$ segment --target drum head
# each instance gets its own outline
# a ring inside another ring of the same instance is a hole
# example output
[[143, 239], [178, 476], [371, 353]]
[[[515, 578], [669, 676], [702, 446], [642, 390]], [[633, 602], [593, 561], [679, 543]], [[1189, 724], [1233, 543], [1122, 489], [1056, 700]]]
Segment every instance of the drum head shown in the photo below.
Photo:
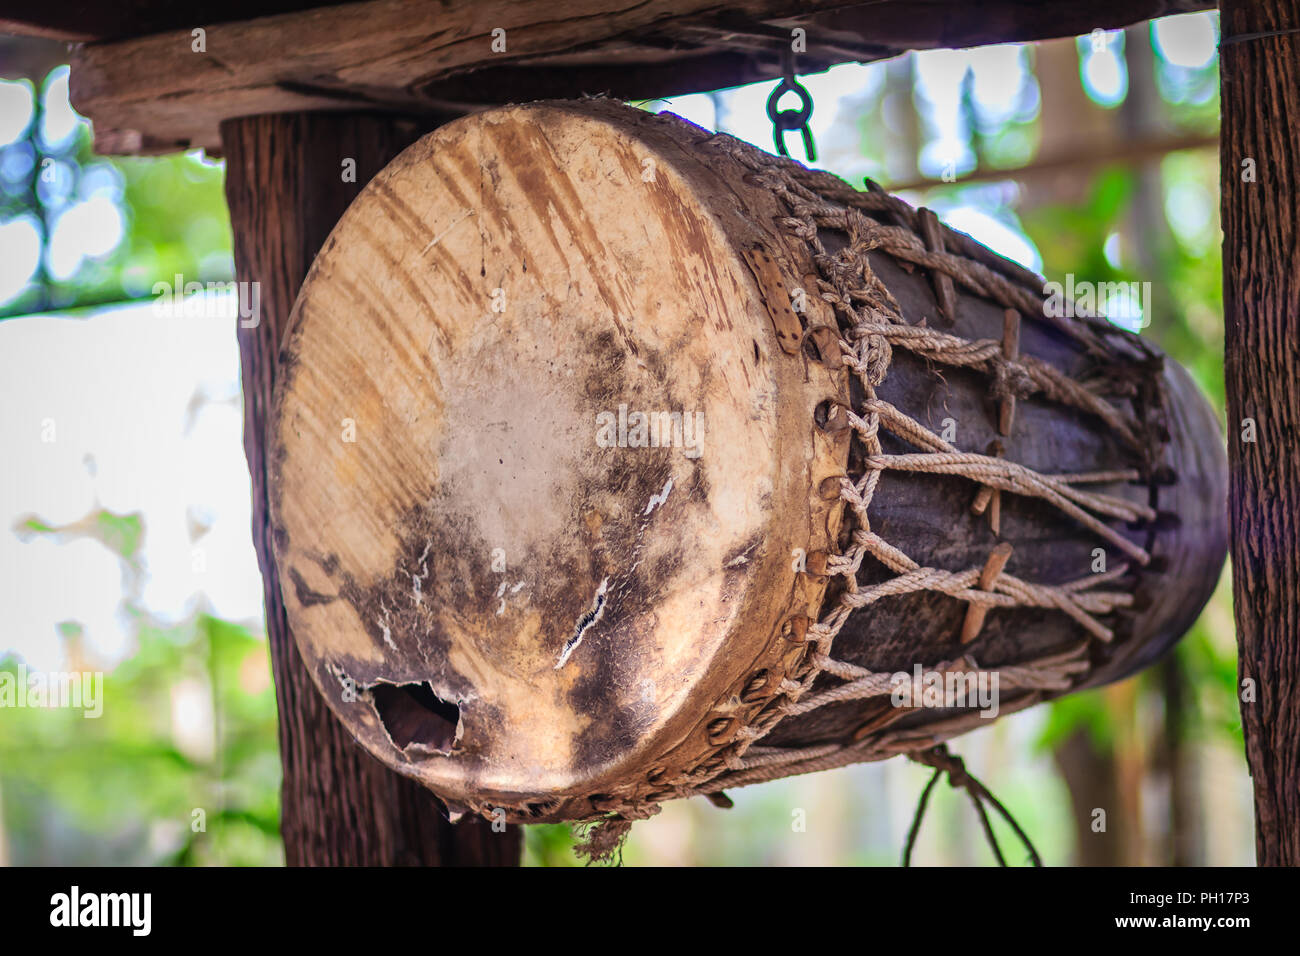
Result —
[[524, 804], [546, 817], [565, 799], [664, 771], [662, 756], [678, 747], [682, 770], [698, 757], [680, 748], [749, 676], [793, 612], [814, 613], [820, 598], [796, 572], [792, 554], [816, 544], [810, 505], [817, 480], [812, 408], [835, 391], [781, 347], [756, 276], [740, 245], [779, 241], [775, 227], [719, 221], [717, 195], [726, 185], [670, 139], [634, 138], [586, 113], [535, 104], [451, 123], [412, 146], [365, 188], [334, 230], [300, 293], [282, 357], [273, 423], [273, 518], [277, 560], [292, 631], [321, 691], [352, 734], [385, 763], [424, 782], [454, 805]]

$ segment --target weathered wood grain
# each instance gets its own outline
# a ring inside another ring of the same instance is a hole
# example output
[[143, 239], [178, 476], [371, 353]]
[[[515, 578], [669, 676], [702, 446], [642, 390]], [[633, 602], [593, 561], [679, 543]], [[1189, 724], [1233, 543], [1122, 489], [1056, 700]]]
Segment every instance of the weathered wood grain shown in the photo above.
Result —
[[[1256, 861], [1261, 865], [1300, 865], [1300, 428], [1300, 60], [1300, 4], [1292, 0], [1227, 0], [1222, 6], [1221, 88], [1222, 92], [1221, 160], [1225, 342], [1234, 604], [1239, 650], [1239, 678], [1244, 682], [1241, 709], [1247, 756], [1254, 784], [1256, 816]], [[1246, 418], [1254, 421], [1255, 441], [1244, 441]]]

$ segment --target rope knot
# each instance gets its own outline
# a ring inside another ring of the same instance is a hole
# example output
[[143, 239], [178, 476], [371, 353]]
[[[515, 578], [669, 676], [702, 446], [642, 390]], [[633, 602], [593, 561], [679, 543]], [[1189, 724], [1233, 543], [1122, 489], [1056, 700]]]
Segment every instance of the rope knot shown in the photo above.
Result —
[[872, 385], [878, 385], [883, 382], [892, 361], [892, 347], [887, 339], [879, 334], [870, 334], [865, 341], [865, 348], [862, 362], [867, 380]]
[[1033, 378], [1020, 364], [1011, 362], [996, 356], [993, 360], [993, 381], [991, 386], [992, 396], [999, 400], [1011, 397], [1022, 399], [1030, 397], [1038, 388]]
[[950, 787], [957, 789], [967, 789], [971, 784], [972, 778], [965, 768], [963, 759], [949, 754], [951, 762], [945, 769]]

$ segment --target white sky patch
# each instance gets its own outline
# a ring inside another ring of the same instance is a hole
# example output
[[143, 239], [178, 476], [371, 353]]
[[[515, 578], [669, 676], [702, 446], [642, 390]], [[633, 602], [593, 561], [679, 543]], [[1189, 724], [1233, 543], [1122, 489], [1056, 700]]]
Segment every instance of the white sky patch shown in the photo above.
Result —
[[67, 208], [55, 221], [46, 254], [47, 264], [52, 277], [62, 282], [74, 277], [85, 258], [102, 258], [112, 252], [124, 238], [124, 224], [121, 212], [116, 203], [106, 195], [98, 195]]
[[1200, 69], [1208, 66], [1215, 56], [1218, 42], [1218, 24], [1214, 11], [1196, 13], [1166, 17], [1153, 22], [1153, 42], [1156, 50], [1169, 64], [1190, 69]]
[[1121, 237], [1119, 232], [1115, 231], [1108, 234], [1103, 246], [1103, 253], [1108, 263], [1112, 268], [1120, 269], [1122, 264], [1121, 249]]
[[972, 74], [974, 99], [985, 119], [991, 122], [1002, 122], [1011, 118], [1019, 107], [1022, 87], [1028, 78], [1023, 44], [994, 44], [965, 51]]
[[29, 214], [0, 224], [0, 303], [6, 302], [20, 294], [35, 272], [40, 262], [41, 250], [41, 237], [35, 218]]
[[33, 92], [29, 82], [21, 81], [0, 81], [0, 146], [9, 145], [25, 133], [33, 117]]
[[944, 221], [955, 229], [968, 233], [978, 241], [1000, 254], [1035, 272], [1041, 271], [1042, 265], [1041, 254], [1020, 232], [988, 213], [970, 206], [959, 206], [943, 212]]
[[44, 144], [52, 150], [62, 147], [75, 132], [81, 118], [72, 107], [69, 100], [69, 67], [63, 66], [52, 72], [43, 95], [43, 112], [41, 118], [40, 136]]
[[1118, 106], [1126, 96], [1128, 84], [1127, 70], [1124, 61], [1124, 31], [1106, 31], [1097, 49], [1091, 36], [1079, 37], [1078, 45], [1082, 59], [1082, 78], [1085, 91], [1094, 102], [1108, 108]]
[[[15, 650], [33, 668], [58, 671], [64, 665], [56, 624], [74, 620], [84, 627], [88, 648], [107, 669], [130, 652], [131, 623], [122, 616], [123, 582], [120, 562], [104, 545], [88, 539], [54, 540], [44, 535], [19, 539], [14, 524], [32, 514], [53, 525], [69, 524], [102, 507], [119, 514], [141, 512], [145, 526], [140, 555], [145, 569], [141, 601], [145, 608], [166, 622], [178, 622], [202, 607], [221, 618], [261, 628], [263, 590], [250, 535], [250, 485], [243, 449], [234, 299], [226, 296], [228, 318], [185, 319], [157, 317], [149, 302], [108, 309], [87, 318], [48, 316], [20, 317], [0, 322], [0, 395], [7, 413], [0, 417], [0, 445], [6, 452], [0, 473], [0, 575], [10, 599], [0, 602], [0, 656]], [[190, 515], [201, 515], [206, 528], [192, 541]], [[45, 420], [55, 423], [55, 442], [41, 441]]]

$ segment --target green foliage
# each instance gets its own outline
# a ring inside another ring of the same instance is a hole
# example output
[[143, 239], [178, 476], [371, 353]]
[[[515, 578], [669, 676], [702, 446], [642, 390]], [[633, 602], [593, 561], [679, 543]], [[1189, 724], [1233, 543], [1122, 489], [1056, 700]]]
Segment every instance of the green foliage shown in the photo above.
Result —
[[144, 158], [107, 158], [94, 155], [90, 125], [82, 120], [66, 143], [46, 144], [39, 133], [43, 96], [63, 87], [53, 81], [67, 71], [61, 66], [41, 81], [34, 116], [23, 138], [0, 149], [0, 165], [6, 172], [0, 193], [0, 223], [25, 216], [33, 218], [47, 247], [61, 214], [93, 195], [109, 197], [123, 219], [123, 239], [104, 256], [85, 258], [69, 278], [51, 276], [45, 260], [24, 291], [0, 306], [0, 317], [57, 309], [64, 310], [137, 299], [149, 295], [155, 281], [174, 282], [174, 275], [183, 275], [186, 281], [226, 281], [234, 278], [229, 219], [223, 196], [223, 167], [194, 153]]
[[[135, 650], [102, 678], [102, 714], [96, 718], [77, 708], [6, 708], [0, 744], [0, 792], [13, 861], [22, 864], [274, 864], [283, 858], [279, 835], [277, 724], [266, 642], [245, 627], [201, 613], [175, 625], [158, 623], [127, 594], [123, 607], [134, 628]], [[20, 531], [60, 537], [92, 537], [114, 553], [131, 576], [139, 573], [139, 551], [144, 532], [142, 516], [100, 509], [69, 525], [55, 526], [34, 516], [19, 523]], [[80, 626], [66, 621], [59, 627], [67, 658], [77, 670], [94, 671], [84, 660]], [[21, 662], [8, 658], [0, 667], [17, 678]]]
[[1175, 650], [1189, 686], [1188, 715], [1192, 730], [1203, 735], [1217, 735], [1237, 753], [1245, 753], [1239, 703], [1238, 662], [1232, 602], [1230, 571], [1226, 566], [1215, 591], [1206, 609]]
[[55, 533], [58, 529], [33, 516], [22, 520], [14, 530], [21, 534], [44, 534]]
[[133, 299], [149, 295], [154, 281], [174, 282], [174, 275], [183, 275], [186, 282], [232, 281], [234, 277], [229, 216], [224, 199], [222, 166], [193, 153], [151, 158], [123, 158], [112, 161], [124, 178], [124, 205], [130, 217], [126, 240], [109, 263], [119, 274], [115, 297]]
[[1048, 719], [1037, 742], [1041, 750], [1053, 750], [1062, 744], [1075, 732], [1082, 729], [1086, 731], [1095, 750], [1101, 752], [1113, 748], [1116, 729], [1112, 715], [1101, 690], [1091, 690], [1070, 695], [1052, 702], [1049, 708]]
[[524, 866], [558, 867], [572, 867], [582, 865], [573, 850], [577, 840], [569, 824], [533, 824], [524, 827]]
[[[4, 795], [4, 822], [14, 863], [36, 865], [55, 863], [134, 864], [186, 863], [271, 864], [280, 861], [275, 703], [264, 640], [237, 626], [202, 615], [176, 627], [159, 627], [140, 620], [137, 651], [103, 678], [102, 717], [92, 718], [75, 709], [16, 708], [5, 712], [5, 734], [0, 737], [0, 790]], [[216, 747], [208, 755], [179, 743], [173, 719], [177, 694], [192, 693], [206, 684], [211, 687]], [[56, 830], [95, 836], [71, 846]], [[193, 830], [194, 810], [206, 813], [206, 831]], [[18, 674], [17, 660], [0, 663], [0, 670]], [[249, 680], [255, 670], [263, 679]]]
[[55, 526], [36, 516], [29, 516], [19, 521], [14, 530], [20, 537], [27, 538], [40, 535], [47, 535], [63, 540], [81, 537], [88, 537], [101, 543], [117, 556], [127, 562], [133, 571], [139, 571], [138, 556], [144, 533], [143, 518], [139, 513], [118, 514], [105, 509], [99, 509], [78, 520], [67, 525]]
[[118, 556], [124, 558], [132, 558], [138, 552], [143, 534], [143, 524], [141, 514], [118, 515], [102, 509], [95, 514], [96, 526], [96, 537]]
[[1083, 205], [1050, 204], [1035, 207], [1022, 212], [1021, 219], [1025, 231], [1042, 255], [1044, 276], [1060, 282], [1067, 273], [1095, 282], [1132, 281], [1136, 276], [1125, 274], [1110, 264], [1104, 252], [1107, 237], [1120, 228], [1135, 186], [1134, 175], [1131, 170], [1113, 167], [1098, 174]]

